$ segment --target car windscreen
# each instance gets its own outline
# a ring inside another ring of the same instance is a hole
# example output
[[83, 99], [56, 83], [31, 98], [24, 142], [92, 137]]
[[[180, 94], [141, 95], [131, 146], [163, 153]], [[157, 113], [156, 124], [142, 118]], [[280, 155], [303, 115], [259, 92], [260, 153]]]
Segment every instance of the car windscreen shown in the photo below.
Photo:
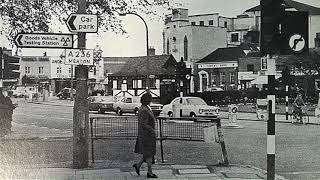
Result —
[[197, 105], [207, 105], [205, 101], [199, 98], [190, 98], [186, 99], [186, 100], [188, 104]]

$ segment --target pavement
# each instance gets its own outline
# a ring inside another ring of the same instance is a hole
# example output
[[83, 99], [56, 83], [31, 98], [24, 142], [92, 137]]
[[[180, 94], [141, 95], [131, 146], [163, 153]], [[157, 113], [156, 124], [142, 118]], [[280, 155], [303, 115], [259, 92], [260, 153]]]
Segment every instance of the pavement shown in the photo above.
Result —
[[[141, 174], [139, 177], [128, 163], [124, 164], [119, 164], [116, 168], [108, 166], [109, 162], [105, 160], [103, 161], [97, 161], [94, 163], [89, 162], [89, 167], [83, 169], [63, 168], [47, 165], [39, 166], [7, 165], [0, 165], [0, 179], [41, 179], [78, 180], [106, 180], [110, 179], [129, 180], [133, 180], [146, 179], [147, 168], [145, 164], [141, 167]], [[192, 164], [186, 165], [168, 164], [156, 162], [153, 168], [154, 173], [158, 175], [158, 179], [183, 179], [187, 180], [196, 179], [210, 179], [214, 180], [227, 179], [233, 180], [252, 179], [267, 179], [267, 175], [266, 171], [249, 165], [238, 165], [234, 164], [226, 166], [220, 165], [206, 165]], [[0, 138], [0, 141], [9, 140], [34, 139], [38, 138], [42, 139], [55, 138], [72, 138], [72, 132], [61, 132], [57, 129], [41, 128], [34, 126], [19, 124], [13, 122], [12, 127], [13, 132], [9, 135], [3, 138]], [[46, 102], [36, 101], [28, 101], [31, 103], [38, 103], [57, 106], [73, 106], [73, 101], [67, 100], [58, 100], [53, 98]], [[281, 180], [285, 180], [283, 176], [276, 175], [276, 179]], [[278, 120], [285, 121], [281, 115]], [[227, 115], [226, 112], [222, 112], [222, 116]], [[240, 118], [248, 118], [247, 114], [246, 116]], [[73, 167], [69, 165], [68, 167]]]
[[[132, 167], [109, 168], [99, 168], [99, 162], [89, 168], [83, 169], [59, 168], [31, 168], [27, 167], [23, 168], [19, 167], [0, 167], [0, 179], [36, 179], [57, 180], [55, 179], [64, 180], [112, 180], [135, 180], [146, 179], [147, 169], [146, 165], [141, 166], [140, 176], [136, 174]], [[153, 173], [157, 175], [158, 179], [169, 180], [177, 179], [184, 180], [192, 180], [196, 179], [209, 180], [219, 180], [223, 179], [236, 180], [248, 179], [259, 180], [267, 178], [265, 171], [250, 166], [228, 165], [230, 166], [208, 165], [177, 165], [155, 164], [153, 167]], [[275, 179], [280, 180], [286, 180], [283, 177], [276, 175]], [[100, 162], [100, 164], [104, 164], [106, 162]]]

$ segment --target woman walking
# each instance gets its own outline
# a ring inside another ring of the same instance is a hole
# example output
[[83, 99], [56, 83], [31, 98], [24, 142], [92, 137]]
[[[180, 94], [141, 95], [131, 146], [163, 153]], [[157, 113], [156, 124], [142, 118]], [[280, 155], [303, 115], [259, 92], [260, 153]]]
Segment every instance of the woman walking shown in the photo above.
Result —
[[152, 97], [150, 93], [145, 93], [141, 98], [141, 102], [142, 104], [138, 112], [138, 135], [135, 147], [135, 153], [138, 153], [143, 155], [143, 156], [139, 162], [133, 165], [135, 169], [137, 174], [140, 175], [140, 168], [143, 162], [146, 162], [148, 167], [147, 178], [157, 178], [157, 177], [152, 171], [152, 167], [151, 167], [154, 162], [154, 156], [156, 153], [156, 138], [155, 123], [156, 121], [154, 116], [151, 110], [150, 106], [149, 106], [152, 100]]

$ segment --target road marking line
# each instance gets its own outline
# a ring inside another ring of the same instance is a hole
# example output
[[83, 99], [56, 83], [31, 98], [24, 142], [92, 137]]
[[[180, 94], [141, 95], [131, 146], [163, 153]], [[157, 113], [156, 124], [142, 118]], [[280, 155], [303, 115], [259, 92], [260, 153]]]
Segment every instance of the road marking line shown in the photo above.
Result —
[[302, 171], [298, 172], [279, 172], [279, 174], [291, 174], [295, 175], [302, 174], [320, 174], [320, 171]]

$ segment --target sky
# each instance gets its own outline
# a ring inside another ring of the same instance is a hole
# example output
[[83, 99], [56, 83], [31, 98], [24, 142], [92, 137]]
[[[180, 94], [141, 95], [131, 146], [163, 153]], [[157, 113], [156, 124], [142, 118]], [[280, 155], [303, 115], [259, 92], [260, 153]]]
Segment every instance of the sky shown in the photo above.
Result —
[[[122, 35], [111, 32], [87, 33], [87, 49], [92, 49], [98, 45], [103, 51], [103, 57], [122, 56], [142, 56], [146, 55], [146, 36], [145, 27], [141, 19], [136, 16], [129, 15], [120, 18], [122, 21], [127, 34]], [[259, 5], [260, 0], [176, 0], [184, 4], [184, 7], [189, 9], [189, 15], [211, 13], [218, 13], [222, 16], [233, 17], [243, 13], [247, 9]], [[155, 17], [150, 17], [140, 14], [146, 21], [149, 29], [149, 46], [156, 48], [156, 54], [162, 54], [162, 32], [164, 27], [164, 23], [162, 19]], [[20, 50], [24, 56], [33, 55], [43, 55], [43, 51], [47, 51], [48, 56], [53, 56], [63, 52], [63, 50], [49, 50], [24, 48]], [[296, 1], [308, 4], [313, 6], [320, 7], [320, 0], [296, 0]], [[65, 25], [57, 29], [57, 33], [59, 29], [64, 33], [70, 33]], [[5, 41], [2, 36], [1, 43], [2, 45]]]

